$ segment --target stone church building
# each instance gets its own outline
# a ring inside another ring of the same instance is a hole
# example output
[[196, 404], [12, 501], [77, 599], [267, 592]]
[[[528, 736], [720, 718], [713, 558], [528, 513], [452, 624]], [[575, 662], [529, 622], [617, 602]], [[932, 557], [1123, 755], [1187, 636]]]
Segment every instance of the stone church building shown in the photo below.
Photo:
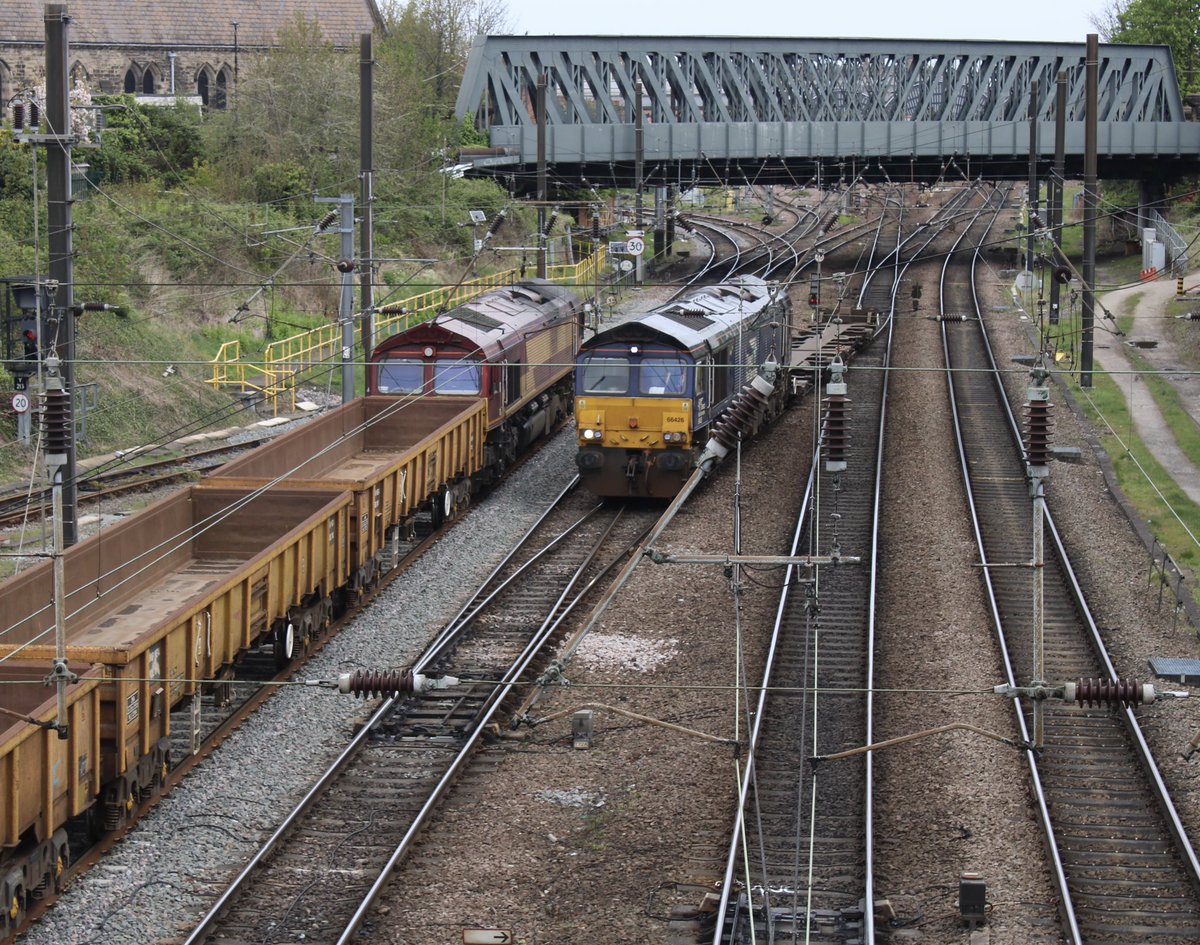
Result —
[[[241, 69], [252, 68], [255, 55], [276, 45], [278, 34], [301, 18], [318, 23], [325, 39], [340, 48], [357, 48], [361, 35], [383, 28], [376, 0], [151, 0], [75, 0], [64, 5], [70, 19], [67, 28], [72, 83], [102, 94], [131, 93], [160, 100], [190, 99], [212, 108], [225, 108]], [[45, 72], [45, 2], [41, 0], [0, 0], [0, 102], [5, 110], [16, 92], [42, 84]]]

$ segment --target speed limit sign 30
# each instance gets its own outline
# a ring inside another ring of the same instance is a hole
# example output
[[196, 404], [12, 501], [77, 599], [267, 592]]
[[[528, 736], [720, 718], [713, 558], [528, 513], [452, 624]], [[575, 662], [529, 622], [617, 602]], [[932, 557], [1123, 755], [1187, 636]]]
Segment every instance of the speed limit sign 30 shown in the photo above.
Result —
[[627, 240], [626, 247], [628, 253], [635, 256], [639, 256], [644, 252], [645, 246], [644, 240], [639, 237], [632, 237]]

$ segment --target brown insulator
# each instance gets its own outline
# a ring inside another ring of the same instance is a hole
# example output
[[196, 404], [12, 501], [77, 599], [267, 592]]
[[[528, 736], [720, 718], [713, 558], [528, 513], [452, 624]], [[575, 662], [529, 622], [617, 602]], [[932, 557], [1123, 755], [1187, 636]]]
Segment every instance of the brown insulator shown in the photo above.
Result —
[[59, 388], [52, 388], [45, 391], [45, 406], [43, 416], [43, 429], [47, 454], [67, 454], [71, 442], [72, 422], [72, 407], [70, 393]]
[[846, 465], [849, 440], [848, 415], [851, 400], [843, 394], [829, 394], [823, 402], [825, 406], [825, 414], [822, 433], [822, 440], [827, 467], [840, 464], [840, 469], [844, 469]]
[[712, 437], [727, 449], [734, 449], [739, 434], [750, 435], [755, 421], [767, 404], [767, 397], [752, 385], [748, 384], [736, 395], [726, 412], [714, 426]]
[[1119, 679], [1115, 680], [1092, 678], [1078, 678], [1074, 684], [1073, 700], [1080, 705], [1118, 705], [1131, 706], [1153, 701], [1153, 688], [1144, 685], [1136, 679]]
[[37, 102], [32, 102], [29, 107], [29, 127], [35, 131], [40, 127], [40, 109]]
[[1030, 466], [1047, 466], [1050, 461], [1050, 404], [1048, 400], [1031, 399], [1025, 406], [1027, 425], [1027, 432], [1025, 445], [1026, 459]]
[[359, 697], [364, 698], [374, 698], [387, 697], [414, 692], [414, 675], [411, 669], [404, 670], [384, 670], [380, 671], [358, 670], [350, 674], [348, 684], [342, 690]]
[[24, 103], [18, 102], [13, 104], [12, 115], [14, 129], [18, 131], [25, 129], [25, 107]]

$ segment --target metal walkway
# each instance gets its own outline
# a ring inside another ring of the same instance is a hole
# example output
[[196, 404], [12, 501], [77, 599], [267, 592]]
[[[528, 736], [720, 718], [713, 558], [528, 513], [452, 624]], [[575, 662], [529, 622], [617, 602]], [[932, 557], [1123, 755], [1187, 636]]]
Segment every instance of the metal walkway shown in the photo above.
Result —
[[[530, 185], [525, 175], [537, 161], [536, 86], [539, 75], [548, 77], [546, 155], [558, 174], [607, 186], [631, 181], [634, 169], [637, 86], [642, 88], [644, 174], [647, 185], [710, 182], [804, 183], [822, 170], [826, 179], [863, 173], [872, 180], [1028, 176], [1028, 112], [1031, 81], [1038, 80], [1039, 158], [1047, 167], [1053, 157], [1056, 79], [1060, 70], [1067, 74], [1066, 154], [1068, 175], [1081, 176], [1084, 142], [1085, 44], [978, 41], [668, 37], [489, 36], [475, 40], [457, 102], [457, 116], [488, 132], [490, 148], [463, 154], [476, 169], [513, 174], [517, 189]], [[1169, 179], [1200, 171], [1200, 124], [1187, 120], [1167, 46], [1100, 45], [1098, 137], [1100, 177]]]

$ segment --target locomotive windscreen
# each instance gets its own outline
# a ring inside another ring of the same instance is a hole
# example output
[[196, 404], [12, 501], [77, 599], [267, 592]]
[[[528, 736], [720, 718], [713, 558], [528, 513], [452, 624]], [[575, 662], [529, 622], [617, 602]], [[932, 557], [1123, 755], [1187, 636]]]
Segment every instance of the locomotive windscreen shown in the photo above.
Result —
[[630, 376], [630, 366], [627, 359], [614, 357], [590, 357], [583, 358], [579, 392], [589, 394], [624, 394], [629, 390]]
[[421, 391], [423, 384], [424, 366], [421, 361], [412, 359], [389, 359], [379, 363], [378, 368], [377, 390], [383, 394], [406, 393], [416, 393]]
[[688, 387], [685, 362], [675, 358], [666, 358], [644, 357], [640, 363], [639, 372], [639, 392], [648, 395], [686, 395]]
[[435, 393], [447, 395], [479, 395], [481, 388], [481, 369], [478, 363], [463, 361], [459, 359], [440, 359], [435, 363], [433, 385]]

